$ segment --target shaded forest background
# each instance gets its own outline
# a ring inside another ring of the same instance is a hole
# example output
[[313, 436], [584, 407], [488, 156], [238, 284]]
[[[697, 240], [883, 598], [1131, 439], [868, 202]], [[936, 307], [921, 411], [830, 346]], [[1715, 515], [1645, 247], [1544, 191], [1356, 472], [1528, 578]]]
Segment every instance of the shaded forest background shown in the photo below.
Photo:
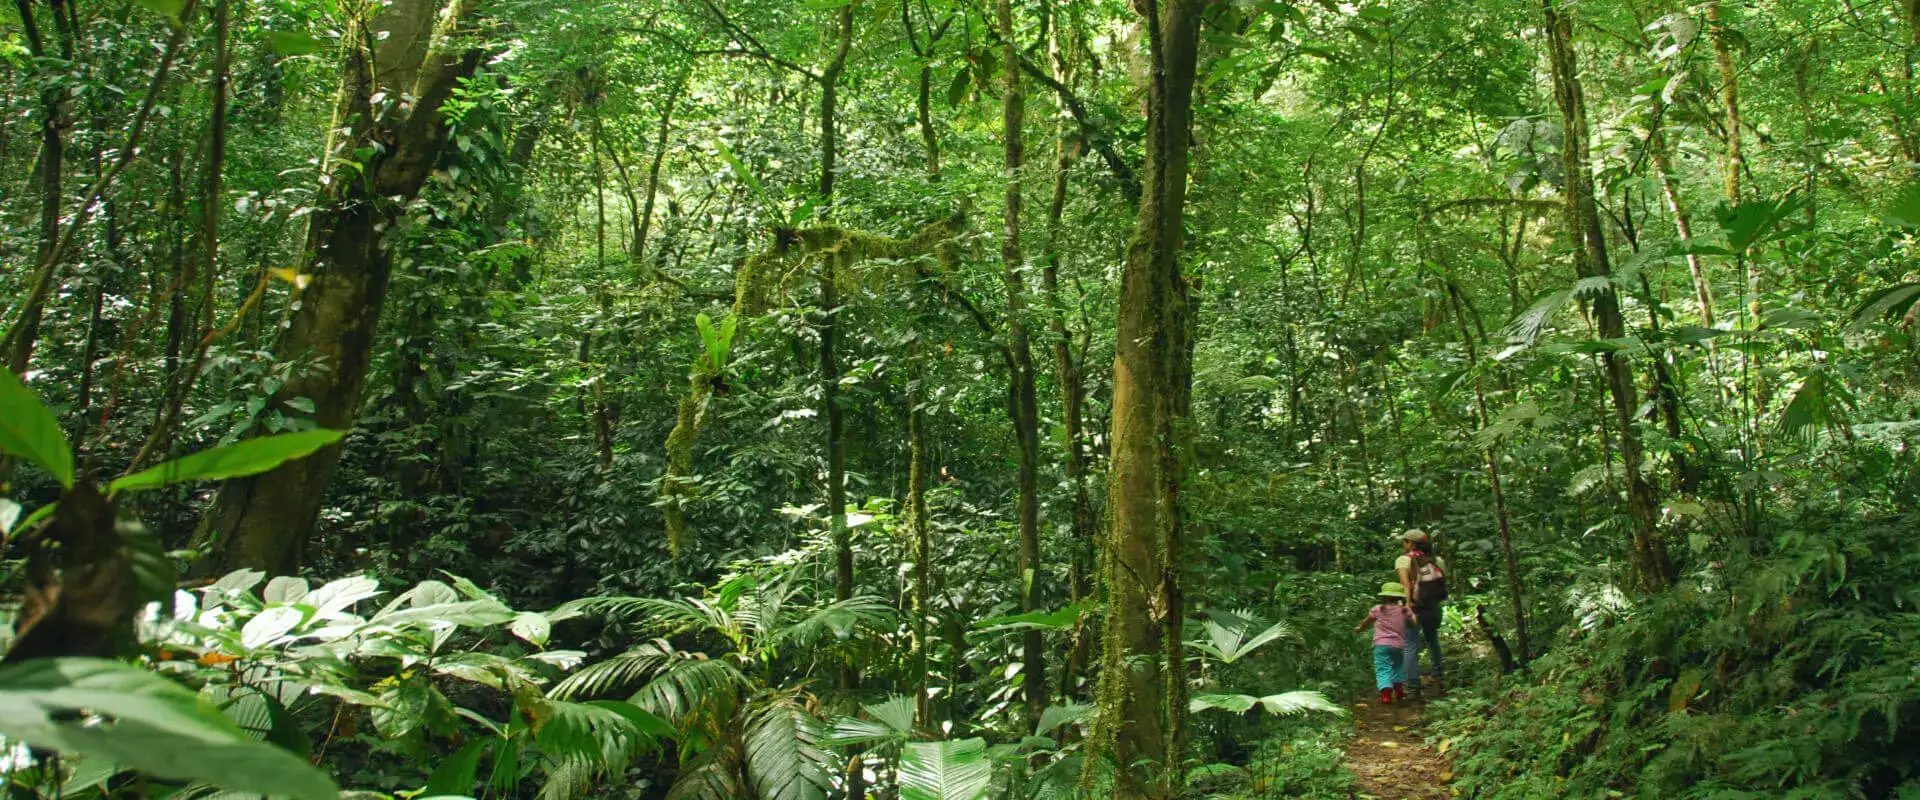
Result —
[[[296, 637], [227, 646], [196, 632], [190, 688], [319, 681], [343, 690], [298, 703], [274, 693], [272, 729], [349, 749], [333, 780], [379, 792], [421, 788], [420, 756], [474, 753], [434, 794], [503, 793], [806, 797], [895, 791], [940, 748], [980, 739], [999, 794], [1334, 796], [1331, 703], [1361, 679], [1361, 646], [1339, 632], [1389, 572], [1399, 530], [1426, 528], [1455, 572], [1447, 636], [1463, 676], [1435, 734], [1460, 743], [1459, 784], [1491, 796], [1912, 796], [1915, 506], [1920, 497], [1920, 281], [1912, 256], [1920, 226], [1920, 11], [1911, 0], [1267, 2], [536, 0], [19, 0], [0, 26], [0, 281], [7, 366], [52, 413], [86, 485], [266, 435], [348, 431], [259, 471], [112, 495], [204, 604], [226, 592], [230, 633], [308, 593], [277, 576], [370, 576], [418, 606], [497, 603], [456, 625], [526, 679], [412, 672], [448, 642], [428, 614], [316, 673]], [[44, 590], [79, 506], [68, 480], [16, 458], [0, 508], [6, 591]], [[542, 704], [629, 696], [637, 714], [580, 726], [598, 742], [541, 742]], [[278, 673], [223, 679], [221, 653]], [[378, 735], [337, 732], [368, 706]], [[834, 720], [891, 725], [862, 739]], [[563, 645], [579, 658], [523, 659]]]

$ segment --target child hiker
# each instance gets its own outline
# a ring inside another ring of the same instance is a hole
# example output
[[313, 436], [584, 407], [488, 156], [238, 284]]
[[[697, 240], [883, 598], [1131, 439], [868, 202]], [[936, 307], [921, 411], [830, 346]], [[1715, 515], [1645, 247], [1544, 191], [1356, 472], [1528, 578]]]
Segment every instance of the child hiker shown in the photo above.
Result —
[[1354, 628], [1357, 633], [1371, 625], [1374, 629], [1373, 640], [1374, 671], [1382, 705], [1405, 699], [1404, 672], [1404, 653], [1406, 632], [1409, 626], [1417, 624], [1411, 611], [1405, 607], [1405, 591], [1399, 582], [1387, 582], [1381, 586], [1377, 605], [1370, 609], [1366, 618]]

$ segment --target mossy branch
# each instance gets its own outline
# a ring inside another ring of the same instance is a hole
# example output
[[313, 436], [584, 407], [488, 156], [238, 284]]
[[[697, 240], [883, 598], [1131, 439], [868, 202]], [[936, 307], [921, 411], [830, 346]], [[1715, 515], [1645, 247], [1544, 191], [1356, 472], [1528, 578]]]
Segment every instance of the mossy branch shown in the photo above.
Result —
[[[951, 243], [965, 228], [965, 209], [928, 225], [908, 238], [898, 239], [832, 225], [776, 229], [774, 246], [745, 261], [736, 272], [733, 313], [737, 318], [761, 315], [785, 293], [793, 277], [811, 274], [805, 267], [819, 259], [830, 259], [832, 278], [847, 297], [872, 295], [889, 283], [917, 278], [923, 274], [917, 263], [930, 256], [937, 259], [945, 272], [952, 273], [958, 250]], [[667, 460], [660, 486], [661, 506], [671, 552], [677, 558], [693, 536], [686, 517], [686, 506], [697, 497], [697, 486], [692, 477], [694, 447], [720, 376], [701, 354], [694, 361], [689, 379], [689, 390], [679, 403], [676, 424], [665, 441]], [[885, 261], [886, 268], [862, 270], [854, 267], [870, 261]]]

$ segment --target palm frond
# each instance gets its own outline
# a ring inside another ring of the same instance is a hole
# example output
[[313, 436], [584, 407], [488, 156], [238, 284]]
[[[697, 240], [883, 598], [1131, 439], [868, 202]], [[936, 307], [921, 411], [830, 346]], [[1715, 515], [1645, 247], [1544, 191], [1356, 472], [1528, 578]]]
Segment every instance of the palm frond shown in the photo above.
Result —
[[746, 772], [756, 797], [766, 800], [824, 800], [830, 784], [828, 766], [831, 758], [819, 746], [819, 724], [790, 693], [775, 693], [761, 699], [747, 713], [744, 747]]
[[648, 712], [669, 721], [682, 730], [686, 729], [688, 716], [705, 708], [713, 718], [723, 718], [730, 715], [740, 692], [749, 682], [733, 664], [723, 661], [687, 658], [680, 660], [668, 667], [633, 695], [632, 702]]
[[1270, 714], [1277, 716], [1288, 716], [1314, 712], [1345, 714], [1345, 710], [1328, 699], [1323, 693], [1315, 691], [1293, 691], [1261, 697], [1258, 701], [1262, 708]]
[[1502, 331], [1508, 341], [1516, 344], [1531, 345], [1535, 343], [1556, 314], [1573, 300], [1575, 294], [1574, 290], [1559, 290], [1543, 296], [1510, 322]]
[[656, 598], [612, 596], [582, 598], [563, 604], [550, 613], [550, 618], [563, 619], [581, 615], [596, 615], [614, 617], [639, 617], [648, 624], [664, 631], [707, 630], [718, 632], [731, 638], [736, 637], [736, 626], [728, 611], [719, 606], [697, 598]]
[[550, 693], [552, 697], [562, 699], [611, 693], [641, 682], [649, 676], [665, 670], [679, 659], [671, 650], [656, 642], [648, 642], [624, 653], [584, 667], [556, 684]]
[[862, 595], [833, 603], [819, 609], [788, 626], [775, 630], [771, 636], [771, 644], [776, 647], [794, 646], [803, 647], [817, 643], [830, 636], [843, 640], [850, 638], [857, 629], [863, 627], [871, 628], [888, 626], [893, 618], [893, 609], [883, 598], [867, 595]]
[[688, 762], [675, 783], [668, 792], [666, 800], [737, 800], [751, 796], [740, 777], [740, 755], [737, 741], [728, 739], [697, 754]]
[[979, 800], [985, 796], [992, 777], [991, 763], [988, 759], [984, 740], [979, 738], [954, 741], [909, 743], [901, 759], [898, 776], [904, 800]]

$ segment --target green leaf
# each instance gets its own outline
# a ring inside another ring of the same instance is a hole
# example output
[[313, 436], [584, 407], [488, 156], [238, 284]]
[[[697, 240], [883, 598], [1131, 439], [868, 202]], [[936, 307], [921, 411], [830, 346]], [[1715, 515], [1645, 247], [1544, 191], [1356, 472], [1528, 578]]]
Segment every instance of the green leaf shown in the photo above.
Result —
[[516, 636], [536, 646], [545, 646], [551, 633], [551, 623], [544, 615], [534, 612], [520, 612], [510, 623], [509, 630]]
[[1881, 213], [1881, 217], [1891, 224], [1906, 230], [1920, 229], [1920, 183], [1914, 183], [1903, 188], [1897, 198]]
[[200, 452], [115, 480], [109, 485], [109, 494], [150, 489], [187, 481], [220, 480], [257, 474], [273, 469], [288, 461], [305, 457], [325, 446], [335, 443], [344, 435], [343, 431], [320, 429], [251, 439]]
[[272, 50], [282, 56], [295, 56], [312, 54], [323, 49], [325, 45], [320, 39], [304, 33], [283, 31], [267, 31], [265, 35]]
[[491, 741], [483, 739], [468, 743], [452, 756], [444, 760], [433, 770], [421, 792], [422, 796], [470, 796], [476, 778], [479, 761]]
[[1916, 305], [1920, 305], [1920, 283], [1907, 283], [1880, 290], [1869, 296], [1853, 314], [1853, 320], [1848, 329], [1848, 333], [1858, 333], [1879, 319], [1899, 319], [1913, 313]]
[[1045, 734], [1063, 724], [1084, 721], [1092, 710], [1092, 706], [1087, 704], [1066, 703], [1049, 705], [1043, 711], [1035, 730], [1035, 734]]
[[715, 142], [717, 151], [732, 173], [750, 188], [755, 198], [763, 205], [770, 215], [776, 218], [784, 218], [782, 214], [778, 213], [778, 206], [756, 176], [746, 168], [723, 139], [715, 138]]
[[975, 623], [974, 627], [981, 632], [994, 632], [1006, 630], [1026, 629], [1057, 630], [1069, 628], [1075, 624], [1082, 613], [1090, 607], [1089, 601], [1082, 601], [1054, 611], [1044, 612], [1037, 611], [982, 620]]
[[73, 487], [73, 460], [71, 450], [55, 416], [21, 380], [9, 370], [0, 369], [0, 452], [23, 459], [38, 466], [50, 474], [65, 488]]
[[[219, 712], [201, 703], [193, 692], [158, 675], [116, 662], [91, 659], [46, 659], [0, 667], [0, 734], [33, 745], [100, 759], [167, 780], [199, 781], [236, 791], [307, 800], [336, 800], [339, 792], [328, 777], [301, 758], [272, 745], [248, 740], [243, 732]], [[105, 724], [92, 723], [89, 714], [108, 719]]]
[[174, 19], [178, 19], [186, 4], [186, 0], [136, 0], [136, 3], [142, 7]]
[[985, 741], [979, 737], [957, 741], [908, 743], [899, 764], [899, 779], [904, 800], [978, 800], [985, 797], [992, 777], [991, 764], [986, 755]]

